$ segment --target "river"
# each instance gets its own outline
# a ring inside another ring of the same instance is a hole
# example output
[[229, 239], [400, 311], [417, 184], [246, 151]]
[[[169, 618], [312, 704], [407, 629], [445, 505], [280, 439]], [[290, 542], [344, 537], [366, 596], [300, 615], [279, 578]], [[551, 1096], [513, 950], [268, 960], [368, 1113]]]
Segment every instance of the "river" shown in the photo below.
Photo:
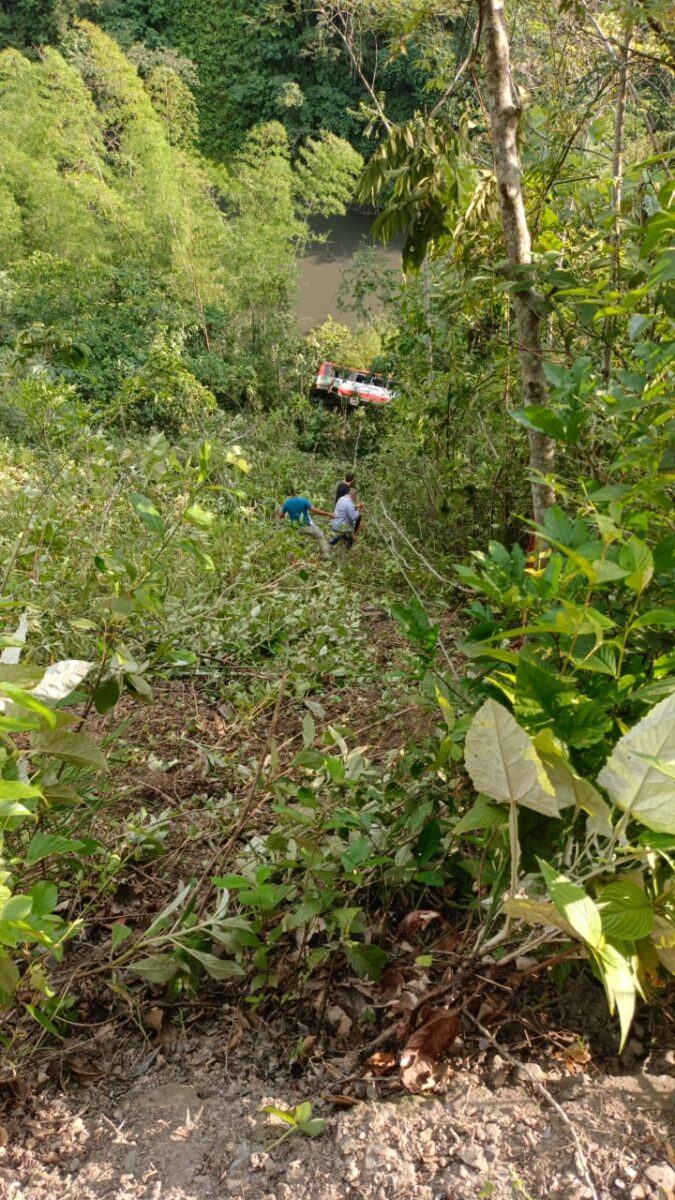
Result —
[[385, 246], [373, 242], [369, 235], [373, 217], [350, 213], [342, 217], [320, 218], [313, 219], [310, 226], [315, 233], [328, 236], [325, 243], [313, 245], [300, 261], [299, 272], [299, 289], [296, 311], [300, 329], [303, 334], [320, 324], [330, 316], [351, 328], [359, 321], [355, 314], [341, 309], [338, 298], [343, 270], [351, 263], [355, 253], [360, 247], [376, 245], [378, 255], [388, 268], [400, 271], [401, 263], [400, 244]]

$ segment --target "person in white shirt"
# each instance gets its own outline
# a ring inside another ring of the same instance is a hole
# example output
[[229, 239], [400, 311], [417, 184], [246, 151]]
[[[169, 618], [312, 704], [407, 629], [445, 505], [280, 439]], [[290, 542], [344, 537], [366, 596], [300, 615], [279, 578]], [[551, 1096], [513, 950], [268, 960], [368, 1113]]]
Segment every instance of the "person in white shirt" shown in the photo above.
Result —
[[353, 487], [338, 499], [335, 506], [335, 512], [331, 521], [331, 527], [335, 535], [328, 544], [333, 547], [342, 542], [349, 549], [353, 545], [359, 513], [357, 506], [355, 489]]

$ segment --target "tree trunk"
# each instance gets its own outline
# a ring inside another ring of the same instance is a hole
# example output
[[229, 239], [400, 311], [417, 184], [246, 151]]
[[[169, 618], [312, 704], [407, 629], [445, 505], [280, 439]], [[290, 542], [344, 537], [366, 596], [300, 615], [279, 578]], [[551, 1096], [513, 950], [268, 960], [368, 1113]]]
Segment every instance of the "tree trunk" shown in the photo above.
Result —
[[[509, 45], [504, 19], [504, 0], [480, 0], [485, 51], [485, 75], [492, 145], [507, 259], [520, 283], [527, 282], [518, 269], [531, 264], [531, 243], [523, 196], [521, 170], [517, 145], [517, 132], [521, 109], [520, 99], [512, 82]], [[532, 286], [511, 293], [516, 319], [524, 405], [545, 405], [547, 401], [547, 385], [544, 373], [540, 336], [540, 320]], [[555, 452], [553, 441], [543, 433], [528, 431], [534, 517], [537, 523], [543, 522], [547, 510], [554, 501], [553, 486], [544, 477], [553, 473]]]
[[[624, 166], [624, 141], [630, 46], [631, 38], [631, 24], [627, 21], [624, 39], [620, 52], [620, 59], [617, 96], [616, 102], [612, 162], [612, 208], [614, 212], [612, 243], [612, 280], [614, 289], [618, 291], [620, 278], [621, 214]], [[610, 321], [604, 353], [603, 370], [604, 379], [607, 384], [611, 376], [613, 323]]]

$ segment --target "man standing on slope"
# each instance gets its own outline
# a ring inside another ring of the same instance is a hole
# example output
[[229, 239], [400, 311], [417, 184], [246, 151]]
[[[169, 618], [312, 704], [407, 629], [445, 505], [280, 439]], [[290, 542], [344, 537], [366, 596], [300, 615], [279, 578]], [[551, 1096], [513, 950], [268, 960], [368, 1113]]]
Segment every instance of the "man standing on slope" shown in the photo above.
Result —
[[[345, 473], [344, 479], [337, 485], [335, 499], [336, 507], [341, 498], [349, 494], [351, 490], [355, 489], [355, 478], [354, 473], [350, 471]], [[362, 517], [359, 510], [353, 527], [354, 536], [358, 532]], [[355, 501], [358, 510], [361, 506]]]
[[328, 543], [322, 531], [312, 520], [312, 515], [332, 517], [332, 513], [320, 510], [312, 505], [309, 499], [299, 496], [295, 490], [290, 490], [286, 499], [276, 515], [278, 519], [283, 519], [284, 515], [288, 517], [292, 525], [297, 526], [300, 532], [310, 536], [317, 542], [322, 552], [327, 557], [330, 553]]
[[360, 518], [356, 503], [356, 490], [352, 487], [347, 493], [342, 495], [335, 505], [335, 513], [331, 522], [331, 527], [335, 534], [328, 545], [334, 546], [343, 541], [348, 549], [352, 547]]

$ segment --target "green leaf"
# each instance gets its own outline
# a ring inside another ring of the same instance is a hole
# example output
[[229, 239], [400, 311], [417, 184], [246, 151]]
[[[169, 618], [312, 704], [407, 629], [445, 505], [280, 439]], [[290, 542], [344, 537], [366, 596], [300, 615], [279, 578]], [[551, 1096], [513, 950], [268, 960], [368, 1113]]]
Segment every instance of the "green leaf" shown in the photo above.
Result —
[[365, 945], [361, 943], [351, 943], [346, 949], [347, 957], [350, 965], [357, 975], [375, 980], [379, 979], [389, 959], [387, 953], [380, 947], [373, 945]]
[[630, 628], [636, 629], [656, 627], [661, 627], [671, 629], [675, 629], [675, 608], [658, 608], [649, 610], [636, 619]]
[[200, 962], [210, 977], [219, 980], [227, 980], [244, 976], [246, 971], [240, 964], [232, 960], [218, 958], [212, 954], [200, 951], [188, 946], [183, 946], [186, 953]]
[[473, 806], [464, 814], [453, 828], [453, 836], [478, 830], [494, 828], [507, 822], [507, 812], [503, 807], [493, 803], [487, 796], [479, 795]]
[[548, 775], [555, 789], [556, 798], [561, 808], [573, 805], [588, 815], [586, 826], [589, 834], [598, 834], [604, 837], [610, 837], [612, 830], [610, 809], [594, 785], [580, 776], [558, 755], [545, 753], [543, 749], [538, 747]]
[[151, 532], [163, 537], [166, 531], [164, 522], [160, 514], [150, 499], [139, 493], [132, 493], [130, 497], [130, 501], [135, 513]]
[[195, 526], [202, 529], [208, 529], [212, 524], [215, 519], [214, 514], [206, 510], [196, 503], [193, 503], [184, 513], [185, 519]]
[[98, 687], [94, 695], [94, 703], [97, 712], [102, 715], [113, 709], [118, 702], [121, 692], [119, 679], [115, 676], [111, 676]]
[[574, 883], [564, 875], [557, 872], [542, 860], [537, 859], [551, 898], [559, 913], [585, 943], [593, 949], [600, 947], [604, 942], [600, 912], [594, 901], [586, 893], [582, 887]]
[[667, 281], [675, 279], [675, 249], [668, 249], [658, 258], [654, 266], [647, 277], [647, 283], [649, 288]]
[[527, 429], [542, 432], [555, 440], [565, 440], [565, 427], [561, 419], [547, 408], [539, 405], [532, 405], [519, 409], [512, 409], [508, 411], [512, 419]]
[[294, 1107], [293, 1114], [296, 1123], [305, 1122], [311, 1118], [312, 1106], [310, 1102], [302, 1102]]
[[4, 923], [15, 922], [23, 922], [30, 915], [32, 907], [32, 901], [30, 896], [20, 895], [15, 895], [9, 897], [0, 908], [0, 922]]
[[476, 790], [498, 801], [522, 805], [551, 817], [558, 817], [558, 810], [552, 786], [530, 736], [518, 725], [510, 712], [494, 700], [488, 699], [474, 716], [465, 739], [465, 758], [466, 766]]
[[43, 676], [44, 668], [31, 664], [23, 664], [19, 663], [13, 664], [0, 662], [0, 682], [6, 682], [29, 691], [39, 683]]
[[624, 581], [627, 586], [639, 594], [645, 589], [653, 577], [654, 569], [654, 563], [651, 551], [647, 545], [637, 537], [632, 537], [621, 549], [619, 556], [619, 564], [628, 573]]
[[627, 733], [620, 739], [598, 777], [598, 782], [608, 793], [613, 803], [649, 828], [658, 832], [675, 833], [675, 785], [653, 762], [658, 759], [668, 763], [675, 762], [675, 692], [658, 704]]
[[170, 954], [155, 954], [138, 960], [129, 965], [128, 969], [153, 983], [167, 983], [174, 977], [179, 968], [178, 960]]
[[306, 749], [310, 748], [314, 743], [316, 735], [316, 729], [314, 720], [309, 712], [304, 715], [302, 724], [303, 744]]
[[297, 1128], [305, 1135], [311, 1137], [319, 1136], [324, 1131], [326, 1123], [325, 1119], [319, 1118], [313, 1118], [306, 1121], [297, 1121]]
[[623, 1050], [634, 1015], [637, 989], [635, 973], [631, 961], [616, 947], [608, 942], [600, 948], [591, 952], [592, 958], [596, 965], [604, 985], [611, 1014], [618, 1010], [621, 1032], [620, 1051]]
[[4, 801], [0, 800], [0, 821], [8, 820], [13, 818], [22, 817], [34, 817], [35, 813], [25, 805], [18, 801]]
[[296, 1119], [294, 1113], [288, 1111], [280, 1108], [274, 1105], [266, 1105], [261, 1110], [264, 1114], [273, 1115], [285, 1123], [291, 1126], [296, 1126]]
[[114, 950], [132, 935], [132, 929], [123, 923], [115, 924], [111, 931], [111, 947]]
[[37, 916], [42, 916], [52, 913], [58, 901], [58, 890], [55, 884], [50, 881], [40, 881], [31, 888], [30, 894], [32, 902], [32, 915]]
[[0, 780], [0, 801], [8, 801], [28, 799], [41, 798], [42, 794], [40, 788], [14, 780]]
[[100, 770], [107, 770], [107, 761], [99, 746], [94, 740], [84, 733], [74, 733], [66, 731], [58, 731], [53, 733], [35, 733], [32, 739], [32, 749], [37, 752], [50, 755], [65, 762], [81, 767], [93, 767]]
[[650, 936], [653, 923], [653, 910], [645, 893], [635, 884], [628, 881], [617, 881], [603, 888], [598, 897], [598, 905], [601, 915], [603, 931], [608, 938], [621, 941], [635, 941]]
[[5, 1006], [10, 1003], [19, 983], [20, 977], [18, 967], [6, 953], [0, 951], [0, 1006]]
[[584, 747], [594, 744], [602, 739], [611, 725], [611, 719], [599, 705], [580, 694], [571, 680], [562, 679], [542, 667], [521, 653], [518, 660], [516, 679], [515, 708], [516, 715], [534, 731], [550, 727], [556, 735], [571, 746]]
[[[19, 707], [36, 713], [41, 719], [45, 723], [53, 729], [57, 723], [56, 714], [49, 708], [29, 693], [7, 682], [0, 682], [0, 691]], [[5, 707], [0, 700], [0, 712]]]
[[62, 855], [79, 851], [84, 846], [82, 842], [59, 835], [42, 832], [38, 832], [34, 836], [28, 846], [25, 860], [28, 865], [33, 865], [52, 855]]

